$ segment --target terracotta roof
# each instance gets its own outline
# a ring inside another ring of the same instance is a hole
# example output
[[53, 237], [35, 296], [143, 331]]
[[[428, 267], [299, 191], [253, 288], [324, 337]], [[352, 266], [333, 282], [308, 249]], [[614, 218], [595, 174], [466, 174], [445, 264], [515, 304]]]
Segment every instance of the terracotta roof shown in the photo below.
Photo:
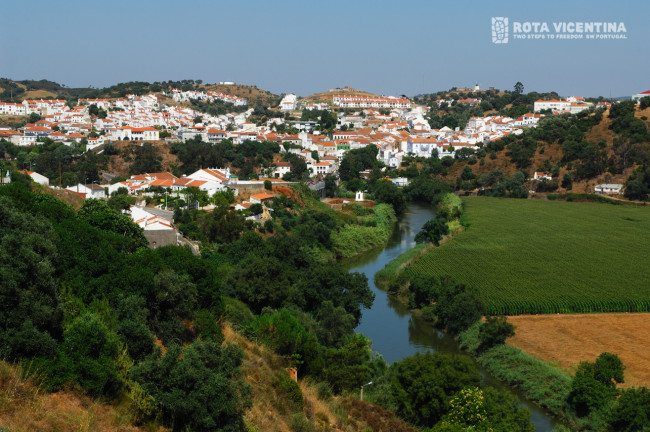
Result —
[[276, 196], [265, 193], [259, 193], [261, 194], [257, 194], [251, 195], [251, 198], [254, 198], [260, 200], [270, 199], [275, 197]]

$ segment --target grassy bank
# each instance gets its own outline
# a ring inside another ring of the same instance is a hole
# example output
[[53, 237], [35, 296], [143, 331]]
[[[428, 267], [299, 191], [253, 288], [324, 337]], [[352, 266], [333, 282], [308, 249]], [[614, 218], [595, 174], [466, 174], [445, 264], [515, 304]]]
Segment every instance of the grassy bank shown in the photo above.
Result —
[[353, 222], [345, 224], [336, 232], [332, 232], [332, 238], [333, 250], [337, 256], [344, 258], [348, 258], [385, 244], [391, 236], [396, 218], [395, 212], [391, 206], [387, 204], [380, 204], [372, 208], [363, 207], [357, 204], [353, 204], [344, 208], [344, 213], [353, 216]]
[[480, 320], [467, 330], [458, 335], [458, 339], [460, 346], [475, 356], [478, 362], [494, 376], [505, 383], [520, 389], [526, 398], [532, 400], [556, 415], [563, 417], [567, 407], [566, 399], [569, 392], [571, 377], [553, 366], [530, 355], [515, 347], [505, 344], [494, 347], [482, 353], [478, 353], [479, 340], [478, 335], [481, 322]]

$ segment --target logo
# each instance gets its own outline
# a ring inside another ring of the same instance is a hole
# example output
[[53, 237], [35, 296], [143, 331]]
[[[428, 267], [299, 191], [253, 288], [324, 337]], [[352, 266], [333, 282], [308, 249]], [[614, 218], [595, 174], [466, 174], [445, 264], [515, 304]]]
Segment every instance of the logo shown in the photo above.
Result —
[[513, 21], [510, 27], [509, 17], [492, 17], [491, 21], [492, 39], [493, 44], [508, 44], [511, 38], [516, 42], [520, 40], [627, 40], [627, 29], [624, 22], [584, 21], [563, 21], [553, 22], [531, 21]]
[[496, 44], [508, 44], [509, 28], [508, 17], [492, 17], [492, 42]]

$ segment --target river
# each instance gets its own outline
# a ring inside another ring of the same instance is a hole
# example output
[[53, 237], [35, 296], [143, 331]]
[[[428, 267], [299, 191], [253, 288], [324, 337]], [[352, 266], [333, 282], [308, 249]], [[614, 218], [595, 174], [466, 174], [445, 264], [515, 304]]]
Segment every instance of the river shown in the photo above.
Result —
[[[345, 261], [345, 265], [349, 270], [364, 273], [368, 278], [369, 285], [375, 295], [374, 303], [371, 309], [363, 310], [363, 316], [356, 331], [367, 336], [372, 340], [373, 350], [381, 354], [389, 364], [419, 352], [431, 351], [466, 355], [453, 338], [434, 328], [430, 323], [412, 316], [406, 307], [388, 296], [386, 292], [376, 287], [374, 280], [375, 273], [383, 268], [387, 263], [415, 246], [414, 238], [424, 223], [435, 216], [432, 207], [418, 204], [410, 204], [407, 212], [398, 220], [392, 236], [385, 248], [371, 251]], [[557, 423], [549, 413], [524, 398], [517, 392], [499, 381], [477, 364], [486, 384], [501, 389], [506, 389], [517, 396], [523, 405], [531, 411], [531, 419], [535, 426], [536, 432], [544, 432], [551, 431]]]

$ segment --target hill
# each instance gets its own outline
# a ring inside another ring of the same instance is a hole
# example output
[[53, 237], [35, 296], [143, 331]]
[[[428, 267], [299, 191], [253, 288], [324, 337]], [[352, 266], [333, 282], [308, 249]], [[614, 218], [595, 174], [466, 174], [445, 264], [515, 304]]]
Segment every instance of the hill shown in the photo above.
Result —
[[[319, 389], [317, 383], [301, 379], [296, 387], [299, 397], [287, 394], [286, 382], [289, 378], [284, 366], [285, 361], [271, 350], [244, 337], [226, 323], [223, 330], [226, 341], [241, 348], [244, 353], [243, 372], [244, 380], [252, 389], [252, 406], [245, 414], [249, 430], [276, 432], [289, 432], [297, 430], [328, 430], [334, 432], [354, 432], [387, 430], [401, 432], [416, 432], [416, 430], [390, 412], [370, 403], [358, 401], [352, 396], [334, 396]], [[50, 393], [44, 391], [40, 388], [36, 374], [26, 371], [20, 366], [0, 361], [0, 430], [23, 431], [68, 431], [91, 430], [103, 432], [117, 432], [168, 431], [153, 421], [140, 427], [133, 425], [135, 418], [128, 405], [117, 402], [111, 404], [92, 398], [74, 390], [68, 390]]]
[[378, 97], [378, 95], [368, 92], [355, 89], [347, 86], [342, 88], [337, 88], [331, 89], [327, 91], [314, 94], [300, 99], [301, 101], [308, 102], [327, 102], [332, 103], [332, 97], [339, 94], [352, 95], [366, 96], [373, 97]]
[[629, 312], [650, 310], [650, 289], [647, 270], [642, 264], [650, 254], [650, 242], [641, 240], [650, 238], [650, 209], [646, 207], [619, 206], [602, 204], [469, 197], [465, 199], [468, 228], [440, 247], [432, 249], [407, 267], [407, 275], [450, 275], [454, 281], [476, 288], [487, 307], [487, 313], [513, 315], [522, 314], [583, 312]]
[[[538, 138], [534, 150], [530, 152], [527, 166], [523, 167], [514, 157], [510, 147], [512, 140], [506, 139], [489, 144], [484, 150], [478, 152], [478, 158], [474, 159], [456, 160], [454, 164], [447, 168], [447, 173], [440, 176], [444, 180], [454, 183], [468, 166], [478, 178], [499, 170], [506, 176], [511, 176], [523, 169], [530, 179], [535, 171], [551, 173], [559, 192], [593, 193], [596, 185], [604, 183], [614, 183], [625, 184], [630, 175], [639, 165], [632, 160], [650, 152], [650, 142], [641, 142], [633, 145], [627, 144], [623, 147], [620, 143], [626, 143], [630, 140], [626, 135], [617, 133], [612, 129], [613, 121], [606, 110], [602, 116], [602, 120], [596, 124], [589, 127], [579, 139], [595, 146], [602, 152], [599, 160], [600, 168], [594, 170], [595, 175], [581, 176], [576, 174], [577, 167], [592, 162], [587, 159], [591, 155], [587, 152], [573, 160], [567, 160], [567, 150], [563, 142], [555, 141], [550, 143]], [[635, 111], [634, 117], [645, 124], [646, 128], [650, 128], [650, 108]], [[561, 181], [568, 173], [573, 180], [569, 188], [563, 187]], [[548, 119], [560, 122], [560, 117]], [[565, 128], [570, 128], [572, 124], [570, 120]], [[623, 162], [623, 157], [630, 157], [627, 162]], [[529, 184], [530, 188], [535, 189], [535, 184]], [[502, 150], [490, 150], [500, 146]], [[507, 142], [504, 150], [502, 142]], [[418, 164], [421, 171], [423, 163]], [[566, 141], [574, 139], [570, 137]]]
[[71, 88], [61, 84], [47, 80], [24, 80], [18, 81], [0, 77], [0, 101], [7, 101], [11, 100], [18, 101], [33, 98], [55, 98], [72, 99], [83, 98], [124, 97], [128, 94], [135, 94], [140, 95], [152, 92], [161, 97], [163, 102], [170, 102], [160, 92], [174, 88], [185, 90], [212, 90], [226, 94], [238, 96], [247, 99], [249, 105], [265, 104], [274, 105], [279, 101], [279, 97], [271, 92], [260, 89], [255, 86], [239, 84], [228, 85], [212, 84], [203, 84], [201, 80], [186, 80], [148, 83], [150, 82], [134, 82], [120, 83], [104, 88]]
[[[299, 396], [287, 394], [286, 386], [281, 384], [287, 375], [284, 365], [285, 361], [267, 347], [247, 339], [227, 324], [223, 332], [227, 342], [235, 344], [244, 350], [245, 358], [242, 366], [244, 379], [253, 389], [252, 395], [253, 405], [246, 413], [246, 418], [249, 425], [260, 431], [279, 432], [288, 432], [298, 430], [321, 430], [354, 432], [371, 430], [375, 431], [388, 430], [392, 431], [415, 432], [416, 430], [398, 418], [391, 412], [369, 403], [356, 400], [354, 396], [335, 396], [323, 391], [323, 386], [308, 380], [298, 380]], [[302, 396], [302, 403], [294, 401], [299, 401]]]
[[263, 105], [270, 106], [276, 106], [280, 100], [279, 96], [272, 93], [266, 90], [260, 89], [256, 86], [252, 85], [236, 84], [229, 85], [217, 84], [207, 84], [198, 86], [207, 91], [214, 91], [225, 94], [245, 98], [249, 106]]
[[4, 361], [0, 361], [0, 430], [16, 432], [41, 431], [76, 431], [127, 432], [162, 431], [167, 429], [159, 428], [142, 428], [131, 425], [131, 418], [127, 410], [118, 406], [114, 406], [70, 390], [53, 393], [43, 392], [32, 374], [26, 373], [29, 378], [25, 378], [25, 370], [19, 366], [12, 365]]

